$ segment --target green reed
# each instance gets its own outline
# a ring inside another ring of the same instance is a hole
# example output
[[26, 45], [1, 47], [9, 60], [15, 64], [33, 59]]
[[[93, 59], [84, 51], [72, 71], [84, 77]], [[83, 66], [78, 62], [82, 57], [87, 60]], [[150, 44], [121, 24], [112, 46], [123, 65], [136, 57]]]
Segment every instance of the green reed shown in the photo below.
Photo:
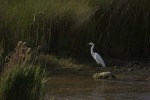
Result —
[[73, 0], [40, 0], [21, 0], [23, 1], [15, 0], [7, 1], [1, 0], [0, 3], [0, 13], [4, 13], [0, 15], [0, 42], [4, 41], [3, 42], [3, 46], [8, 52], [18, 40], [23, 40], [28, 41], [31, 47], [40, 44], [42, 47], [44, 52], [53, 53], [60, 55], [75, 56], [88, 56], [89, 52], [87, 44], [92, 41], [96, 44], [96, 50], [101, 53], [105, 56], [111, 56], [120, 57], [125, 56], [144, 57], [148, 57], [150, 54], [149, 25], [149, 13], [150, 9], [148, 0], [133, 0], [135, 1], [127, 0], [79, 0], [81, 1]]
[[8, 1], [1, 0], [0, 4], [2, 9], [1, 8], [0, 12], [3, 13], [0, 17], [0, 25], [1, 23], [0, 33], [1, 37], [0, 38], [1, 41], [4, 41], [3, 45], [7, 50], [11, 47], [13, 47], [16, 42], [20, 40], [24, 40], [29, 42], [28, 43], [32, 46], [33, 46], [41, 44], [44, 48], [44, 50], [49, 50], [51, 46], [54, 42], [55, 38], [57, 38], [58, 44], [56, 43], [60, 49], [61, 45], [60, 46], [59, 42], [63, 41], [64, 35], [64, 34], [68, 32], [67, 30], [75, 23], [79, 22], [79, 20], [84, 19], [84, 16], [88, 15], [89, 10], [87, 4], [89, 4], [85, 2], [85, 0], [78, 2], [74, 0], [69, 1], [65, 0], [64, 1], [58, 0], [26, 0], [20, 1], [16, 0]]
[[31, 65], [29, 66], [13, 66], [13, 69], [5, 71], [2, 76], [1, 82], [0, 93], [0, 100], [44, 100], [45, 92], [45, 85], [44, 85], [46, 81], [46, 75], [45, 71], [44, 71], [39, 67], [41, 66], [35, 66]]
[[[40, 66], [34, 64], [35, 60], [37, 57], [36, 52], [36, 50], [30, 50], [32, 49], [26, 46], [26, 42], [19, 41], [16, 47], [13, 52], [12, 52], [7, 56], [5, 58], [5, 64], [0, 64], [3, 65], [1, 74], [0, 85], [0, 100], [44, 100], [44, 99], [46, 92], [45, 84], [48, 78], [47, 79], [47, 75], [44, 69]], [[32, 57], [35, 56], [36, 56], [36, 57]]]

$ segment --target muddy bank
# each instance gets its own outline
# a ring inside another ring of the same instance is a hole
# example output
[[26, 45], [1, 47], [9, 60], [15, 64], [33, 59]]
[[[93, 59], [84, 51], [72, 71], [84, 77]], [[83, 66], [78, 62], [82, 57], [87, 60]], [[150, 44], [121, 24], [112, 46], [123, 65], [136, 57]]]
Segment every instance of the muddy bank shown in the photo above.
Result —
[[[150, 79], [150, 65], [149, 61], [131, 61], [115, 60], [109, 60], [107, 63], [107, 68], [102, 68], [101, 66], [99, 72], [104, 72], [108, 71], [111, 72], [117, 77], [118, 74], [129, 75], [127, 74], [132, 74], [136, 75], [135, 74], [143, 76], [145, 76], [141, 78], [141, 77], [138, 79], [145, 79], [143, 80]], [[94, 66], [86, 66], [82, 67], [70, 68], [63, 68], [63, 67], [51, 70], [49, 70], [49, 75], [67, 75], [84, 76], [88, 76], [90, 77], [97, 72], [97, 68], [98, 66], [96, 65]]]

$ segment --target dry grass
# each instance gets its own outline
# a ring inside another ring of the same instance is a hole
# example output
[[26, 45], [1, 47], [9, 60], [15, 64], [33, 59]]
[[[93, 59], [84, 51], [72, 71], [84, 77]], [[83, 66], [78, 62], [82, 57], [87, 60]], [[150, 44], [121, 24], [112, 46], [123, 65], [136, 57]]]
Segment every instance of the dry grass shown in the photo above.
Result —
[[6, 59], [4, 60], [6, 60], [5, 67], [11, 67], [17, 65], [23, 65], [27, 64], [27, 63], [31, 58], [31, 53], [32, 55], [31, 50], [31, 48], [26, 47], [26, 42], [24, 42], [20, 41], [19, 43], [18, 41], [17, 47], [16, 45], [15, 51], [10, 54], [7, 56], [6, 55]]
[[[33, 49], [35, 50], [31, 50], [31, 48], [26, 46], [26, 42], [19, 41], [16, 47], [15, 46], [15, 50], [7, 56], [6, 55], [5, 62], [4, 68], [5, 66], [5, 68], [10, 67], [17, 65], [19, 66], [22, 65], [27, 65], [31, 64], [31, 62], [33, 63], [34, 62], [33, 59], [36, 59], [38, 57], [38, 53], [37, 55], [39, 48], [40, 50], [40, 46], [38, 46], [38, 48]], [[32, 61], [31, 60], [32, 58]]]
[[44, 100], [45, 93], [45, 83], [47, 80], [47, 75], [45, 71], [41, 66], [33, 65], [33, 62], [31, 62], [32, 55], [34, 55], [34, 51], [27, 47], [25, 42], [19, 41], [14, 51], [10, 55], [6, 57], [6, 62], [4, 66], [4, 70], [3, 70], [0, 82], [0, 100]]

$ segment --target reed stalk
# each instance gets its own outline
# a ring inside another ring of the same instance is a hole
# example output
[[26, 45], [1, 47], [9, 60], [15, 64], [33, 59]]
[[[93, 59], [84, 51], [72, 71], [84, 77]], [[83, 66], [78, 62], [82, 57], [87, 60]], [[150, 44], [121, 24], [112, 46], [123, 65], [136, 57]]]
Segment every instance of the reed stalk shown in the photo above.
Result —
[[17, 41], [21, 40], [28, 41], [31, 47], [41, 45], [44, 52], [49, 53], [54, 53], [58, 55], [73, 56], [79, 55], [85, 56], [89, 55], [87, 44], [92, 41], [97, 45], [96, 50], [100, 52], [103, 56], [128, 57], [149, 57], [150, 53], [149, 26], [150, 20], [149, 14], [150, 8], [148, 0], [95, 0], [79, 0], [81, 1], [73, 0], [42, 0], [21, 0], [23, 1], [15, 0], [10, 1], [0, 0], [0, 13], [2, 13], [0, 16], [0, 42], [3, 46], [6, 52], [10, 52], [10, 48], [14, 47]]
[[45, 71], [41, 66], [35, 65], [34, 64], [31, 60], [32, 55], [34, 55], [34, 51], [30, 48], [26, 47], [26, 42], [19, 41], [17, 45], [14, 51], [15, 52], [9, 53], [11, 54], [6, 57], [6, 63], [5, 61], [4, 69], [2, 70], [0, 82], [0, 100], [44, 100], [44, 99], [46, 92], [45, 83], [47, 80], [47, 75]]

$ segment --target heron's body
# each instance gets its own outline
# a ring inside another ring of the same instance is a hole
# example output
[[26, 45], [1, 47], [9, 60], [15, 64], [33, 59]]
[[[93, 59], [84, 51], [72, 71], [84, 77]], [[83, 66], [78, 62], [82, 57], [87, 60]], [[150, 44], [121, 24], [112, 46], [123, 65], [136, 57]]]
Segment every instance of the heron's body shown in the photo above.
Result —
[[[96, 60], [97, 64], [101, 64], [104, 68], [105, 66], [105, 64], [102, 58], [99, 54], [94, 52], [93, 50], [94, 46], [94, 44], [92, 42], [88, 44], [92, 45], [91, 50], [90, 49], [92, 57]], [[98, 69], [99, 71], [99, 66]]]

